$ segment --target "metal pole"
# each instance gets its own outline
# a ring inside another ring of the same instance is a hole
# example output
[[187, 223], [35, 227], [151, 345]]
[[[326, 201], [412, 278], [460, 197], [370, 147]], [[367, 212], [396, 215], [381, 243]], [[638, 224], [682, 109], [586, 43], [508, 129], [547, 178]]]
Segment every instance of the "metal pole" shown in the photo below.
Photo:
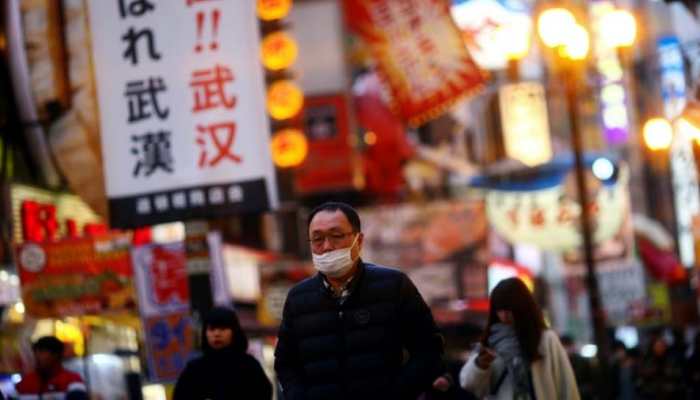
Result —
[[603, 373], [608, 372], [609, 354], [609, 345], [607, 337], [605, 317], [601, 302], [595, 266], [593, 236], [593, 230], [589, 206], [590, 202], [587, 190], [586, 179], [586, 166], [584, 160], [584, 147], [580, 129], [577, 100], [578, 86], [582, 77], [581, 72], [575, 62], [561, 60], [566, 64], [563, 69], [563, 76], [566, 87], [567, 108], [569, 112], [572, 146], [574, 155], [576, 179], [578, 194], [578, 199], [581, 209], [581, 231], [583, 239], [584, 260], [586, 267], [586, 285], [588, 292], [591, 316], [594, 333], [594, 339], [598, 350], [597, 357]]

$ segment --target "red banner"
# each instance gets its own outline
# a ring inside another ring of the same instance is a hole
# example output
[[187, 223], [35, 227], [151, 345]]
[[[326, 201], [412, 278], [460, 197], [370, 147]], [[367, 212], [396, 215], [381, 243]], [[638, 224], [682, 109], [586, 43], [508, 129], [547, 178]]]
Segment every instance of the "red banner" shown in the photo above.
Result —
[[22, 298], [28, 314], [38, 318], [52, 318], [90, 314], [99, 314], [110, 311], [117, 311], [134, 308], [135, 302], [135, 294], [128, 238], [121, 236], [109, 237], [69, 239], [54, 242], [34, 243], [29, 241], [16, 247], [21, 285]]
[[468, 54], [460, 33], [451, 17], [448, 0], [344, 0], [346, 22], [363, 40], [378, 63], [380, 73], [392, 90], [394, 110], [412, 125], [418, 125], [437, 116], [457, 100], [472, 93], [483, 85], [485, 77]]

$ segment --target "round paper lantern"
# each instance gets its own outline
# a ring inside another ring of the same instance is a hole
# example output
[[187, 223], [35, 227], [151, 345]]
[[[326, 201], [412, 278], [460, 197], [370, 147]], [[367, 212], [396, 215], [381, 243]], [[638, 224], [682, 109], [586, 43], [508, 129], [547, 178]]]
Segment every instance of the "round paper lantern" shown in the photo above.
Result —
[[300, 165], [304, 160], [308, 153], [308, 144], [307, 139], [304, 133], [297, 129], [285, 129], [276, 133], [273, 137], [271, 143], [271, 148], [272, 158], [275, 165], [281, 168], [286, 168]]
[[288, 80], [282, 80], [274, 83], [269, 87], [267, 97], [267, 105], [269, 113], [274, 119], [281, 120], [287, 119], [296, 115], [302, 109], [304, 97], [303, 93], [299, 87], [292, 81]]
[[257, 10], [259, 18], [265, 21], [269, 21], [283, 18], [288, 15], [292, 5], [292, 0], [257, 0]]
[[268, 35], [263, 39], [261, 47], [261, 57], [263, 64], [267, 69], [275, 71], [284, 69], [290, 67], [295, 61], [297, 57], [298, 51], [297, 45], [293, 38], [285, 32], [279, 31]]

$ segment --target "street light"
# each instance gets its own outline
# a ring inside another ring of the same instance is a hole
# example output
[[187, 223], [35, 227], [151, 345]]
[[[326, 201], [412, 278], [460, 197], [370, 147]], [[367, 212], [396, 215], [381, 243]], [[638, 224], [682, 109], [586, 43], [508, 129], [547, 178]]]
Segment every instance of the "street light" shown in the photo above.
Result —
[[652, 151], [666, 150], [666, 149], [670, 148], [673, 138], [673, 128], [670, 122], [664, 118], [657, 117], [649, 119], [644, 125], [643, 130], [643, 136], [645, 145]]
[[[575, 165], [576, 182], [578, 191], [578, 199], [581, 211], [581, 226], [584, 256], [586, 267], [586, 284], [588, 291], [594, 335], [598, 350], [598, 358], [603, 371], [607, 371], [608, 361], [610, 352], [606, 329], [606, 323], [596, 274], [594, 254], [593, 231], [589, 194], [586, 187], [586, 168], [583, 155], [584, 149], [578, 114], [578, 86], [585, 81], [586, 59], [589, 52], [589, 34], [583, 25], [576, 20], [575, 14], [564, 8], [559, 7], [547, 9], [541, 12], [538, 19], [538, 32], [544, 45], [554, 51], [554, 66], [565, 85]], [[631, 44], [630, 36], [634, 42], [636, 27], [630, 35], [627, 15], [615, 14], [609, 20], [625, 24], [626, 33], [621, 40], [614, 39], [613, 47]]]

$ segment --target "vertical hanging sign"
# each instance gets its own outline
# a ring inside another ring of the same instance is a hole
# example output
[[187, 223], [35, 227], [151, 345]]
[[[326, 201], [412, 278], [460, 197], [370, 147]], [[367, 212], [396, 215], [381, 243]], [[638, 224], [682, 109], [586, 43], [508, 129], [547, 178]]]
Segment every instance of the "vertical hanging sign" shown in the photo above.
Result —
[[[695, 263], [696, 258], [695, 249], [695, 239], [693, 233], [693, 221], [700, 213], [700, 194], [698, 190], [698, 181], [696, 169], [696, 162], [692, 147], [692, 138], [677, 120], [674, 124], [674, 138], [670, 151], [671, 166], [678, 239], [678, 250], [682, 264], [690, 269]], [[674, 37], [665, 37], [657, 40], [657, 52], [659, 56], [659, 62], [663, 103], [666, 118], [672, 121], [681, 115], [687, 103], [686, 97], [687, 93], [686, 79], [680, 42]]]
[[259, 35], [254, 1], [183, 0], [89, 0], [93, 55], [97, 82], [103, 155], [112, 226], [124, 228], [192, 218], [203, 218], [231, 213], [263, 210], [276, 207], [274, 171], [269, 154], [269, 128], [265, 108], [265, 93], [262, 69], [259, 59]]

